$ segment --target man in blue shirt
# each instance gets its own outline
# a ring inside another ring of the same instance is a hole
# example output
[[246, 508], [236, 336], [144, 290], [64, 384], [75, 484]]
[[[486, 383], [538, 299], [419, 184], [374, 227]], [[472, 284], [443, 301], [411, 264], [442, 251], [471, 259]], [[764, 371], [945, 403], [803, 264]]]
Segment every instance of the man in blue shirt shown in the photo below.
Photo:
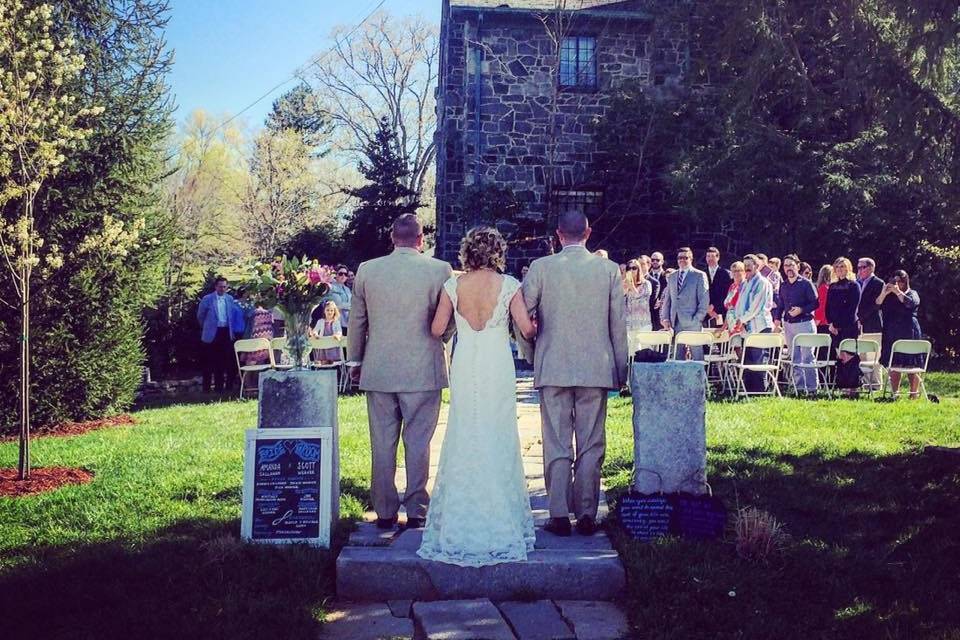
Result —
[[[800, 260], [796, 255], [790, 254], [783, 259], [783, 269], [787, 278], [781, 283], [779, 297], [780, 303], [773, 311], [774, 319], [781, 325], [787, 343], [792, 349], [792, 360], [794, 364], [809, 364], [813, 362], [814, 353], [812, 348], [792, 348], [794, 336], [801, 334], [813, 334], [817, 332], [813, 314], [818, 307], [818, 296], [813, 283], [799, 275]], [[794, 380], [797, 390], [803, 393], [816, 393], [818, 386], [818, 379], [816, 370], [804, 367], [793, 367]]]
[[212, 377], [215, 391], [219, 393], [232, 388], [236, 380], [237, 370], [233, 348], [233, 340], [237, 337], [231, 324], [231, 315], [235, 315], [237, 306], [232, 296], [227, 293], [228, 285], [226, 278], [218, 276], [215, 281], [214, 291], [203, 297], [198, 308], [197, 317], [201, 328], [203, 383], [204, 392], [210, 392]]

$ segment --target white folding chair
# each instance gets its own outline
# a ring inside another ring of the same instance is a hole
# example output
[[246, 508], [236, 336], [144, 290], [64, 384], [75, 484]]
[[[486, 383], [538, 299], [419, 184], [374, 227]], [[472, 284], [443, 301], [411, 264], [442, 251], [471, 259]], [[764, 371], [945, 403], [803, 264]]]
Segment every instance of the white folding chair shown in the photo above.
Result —
[[781, 368], [778, 374], [778, 383], [782, 385], [785, 391], [789, 388], [792, 377], [792, 352], [785, 333], [781, 329], [778, 335], [782, 337], [781, 364]]
[[878, 366], [869, 368], [869, 372], [880, 385], [872, 390], [877, 391], [881, 391], [883, 384], [883, 379], [884, 369], [882, 361], [881, 363], [880, 345], [882, 345], [882, 333], [862, 333], [859, 337], [860, 342], [870, 340], [877, 344], [877, 350], [873, 352], [862, 352], [859, 354], [861, 358], [861, 369], [864, 369], [865, 363], [872, 363], [876, 362]]
[[[311, 369], [325, 370], [330, 369], [335, 370], [339, 372], [338, 389], [342, 391], [342, 383], [346, 374], [345, 363], [340, 339], [333, 336], [324, 336], [322, 337], [314, 337], [309, 339], [309, 344], [311, 351]], [[313, 359], [317, 351], [329, 349], [335, 349], [338, 355], [337, 359], [328, 364], [322, 364], [318, 361]]]
[[[714, 335], [713, 342], [713, 349], [703, 357], [708, 365], [708, 382], [720, 384], [721, 388], [733, 393], [733, 383], [730, 373], [729, 365], [738, 359], [732, 349], [733, 339], [728, 330], [724, 330], [718, 335]], [[711, 367], [715, 373], [711, 375]]]
[[[234, 348], [236, 361], [240, 378], [240, 398], [243, 398], [245, 383], [245, 377], [247, 373], [257, 373], [275, 368], [274, 366], [273, 350], [272, 352], [270, 341], [265, 338], [259, 338], [255, 339], [242, 339], [234, 342]], [[240, 359], [240, 355], [250, 353], [259, 352], [264, 350], [268, 355], [268, 362], [263, 364], [241, 364]]]
[[[860, 391], [866, 389], [870, 398], [875, 390], [874, 385], [869, 382], [873, 374], [882, 369], [879, 362], [880, 343], [876, 340], [860, 338], [856, 339], [849, 338], [841, 341], [838, 347], [839, 352], [856, 353], [860, 358], [860, 369], [862, 378]], [[863, 376], [869, 376], [864, 382]], [[881, 384], [882, 382], [882, 370], [881, 372]]]
[[671, 330], [645, 331], [629, 331], [627, 336], [629, 353], [632, 355], [638, 350], [645, 348], [652, 348], [669, 355], [673, 334]]
[[[736, 374], [736, 391], [737, 397], [755, 395], [772, 395], [781, 396], [778, 383], [778, 375], [780, 370], [783, 347], [783, 339], [780, 334], [766, 333], [747, 335], [744, 339], [740, 360], [730, 365]], [[770, 381], [769, 390], [748, 392], [744, 384], [744, 372], [755, 372], [764, 374], [764, 379]], [[768, 363], [746, 364], [747, 348], [763, 349], [769, 351]]]
[[[713, 334], [708, 331], [681, 331], [676, 334], [673, 350], [670, 359], [673, 360], [683, 359], [696, 361], [708, 366], [709, 363], [705, 360], [705, 354], [709, 352], [710, 348], [713, 343]], [[693, 360], [693, 355], [691, 347], [701, 347], [701, 359], [697, 360]], [[683, 358], [678, 357], [682, 352]]]
[[[902, 375], [918, 375], [920, 382], [920, 392], [925, 399], [929, 399], [925, 386], [924, 378], [929, 362], [932, 346], [930, 342], [926, 340], [902, 339], [894, 342], [891, 348], [890, 356], [887, 364], [888, 380], [890, 379], [890, 373], [898, 373]], [[918, 355], [923, 356], [923, 364], [919, 367], [894, 366], [893, 362], [897, 354], [912, 355]], [[890, 382], [891, 393], [895, 393]], [[884, 385], [884, 395], [886, 395], [886, 385]]]
[[286, 337], [275, 337], [270, 340], [270, 347], [275, 369], [282, 370], [291, 369], [294, 365], [291, 363], [283, 363], [285, 353], [286, 355], [287, 341]]
[[348, 360], [348, 355], [349, 336], [346, 335], [341, 338], [340, 343], [342, 350], [342, 358], [344, 362], [343, 367], [344, 375], [341, 381], [341, 392], [346, 392], [351, 388], [352, 382], [350, 378], [350, 372], [346, 364]]
[[796, 383], [796, 370], [814, 370], [818, 379], [832, 396], [832, 388], [829, 382], [829, 369], [835, 363], [831, 360], [820, 360], [819, 355], [822, 351], [828, 354], [831, 344], [831, 336], [827, 334], [810, 333], [808, 334], [798, 334], [794, 337], [793, 344], [790, 350], [792, 356], [796, 350], [802, 348], [813, 349], [813, 360], [809, 363], [798, 362], [791, 357], [790, 374], [790, 385], [794, 394], [798, 394]]

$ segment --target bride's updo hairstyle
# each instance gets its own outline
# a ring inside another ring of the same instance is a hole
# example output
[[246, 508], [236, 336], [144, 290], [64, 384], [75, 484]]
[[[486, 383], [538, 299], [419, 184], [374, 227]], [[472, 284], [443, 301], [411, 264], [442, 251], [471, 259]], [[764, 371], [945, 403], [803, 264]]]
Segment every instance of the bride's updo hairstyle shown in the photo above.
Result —
[[507, 245], [502, 235], [494, 228], [481, 226], [470, 229], [461, 242], [459, 257], [464, 270], [469, 271], [488, 268], [501, 272], [505, 271], [506, 265], [505, 257]]

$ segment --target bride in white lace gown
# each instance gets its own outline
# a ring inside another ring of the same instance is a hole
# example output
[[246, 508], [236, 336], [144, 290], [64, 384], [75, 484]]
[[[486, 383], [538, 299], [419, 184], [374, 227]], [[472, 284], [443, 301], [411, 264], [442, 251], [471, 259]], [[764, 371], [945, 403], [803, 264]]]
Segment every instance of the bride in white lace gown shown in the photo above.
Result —
[[466, 274], [446, 281], [433, 324], [434, 335], [441, 335], [453, 314], [457, 327], [457, 341], [450, 372], [451, 398], [448, 422], [419, 556], [426, 559], [473, 567], [525, 560], [536, 539], [523, 468], [517, 424], [515, 371], [509, 339], [509, 321], [512, 314], [516, 329], [531, 337], [537, 326], [529, 319], [517, 279], [496, 273], [504, 268], [505, 241], [494, 228], [473, 228], [462, 241], [461, 258]]

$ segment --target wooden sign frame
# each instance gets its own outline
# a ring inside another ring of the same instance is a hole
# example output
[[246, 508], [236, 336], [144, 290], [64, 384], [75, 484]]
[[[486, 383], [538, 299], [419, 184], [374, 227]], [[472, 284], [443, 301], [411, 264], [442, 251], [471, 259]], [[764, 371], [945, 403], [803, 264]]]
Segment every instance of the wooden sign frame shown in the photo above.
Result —
[[[334, 525], [332, 513], [332, 494], [334, 431], [332, 427], [320, 427], [318, 428], [286, 428], [248, 429], [245, 434], [243, 491], [241, 529], [241, 538], [248, 542], [272, 544], [307, 544], [330, 549], [332, 529]], [[253, 538], [254, 497], [256, 466], [256, 445], [259, 440], [321, 440], [318, 481], [317, 489], [319, 530], [317, 538]]]

